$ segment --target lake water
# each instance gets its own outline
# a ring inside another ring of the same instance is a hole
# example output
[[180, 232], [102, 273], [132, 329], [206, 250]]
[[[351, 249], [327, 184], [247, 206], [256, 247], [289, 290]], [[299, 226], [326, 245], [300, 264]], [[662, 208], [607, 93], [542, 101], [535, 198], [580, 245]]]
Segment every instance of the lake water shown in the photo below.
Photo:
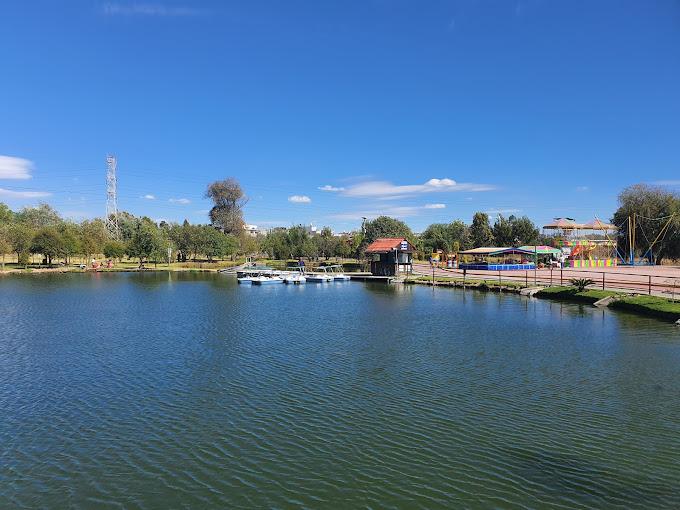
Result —
[[0, 508], [572, 508], [680, 508], [680, 331], [663, 322], [582, 306], [474, 291], [349, 283], [297, 286], [242, 287], [223, 274], [155, 274], [35, 275], [0, 278]]

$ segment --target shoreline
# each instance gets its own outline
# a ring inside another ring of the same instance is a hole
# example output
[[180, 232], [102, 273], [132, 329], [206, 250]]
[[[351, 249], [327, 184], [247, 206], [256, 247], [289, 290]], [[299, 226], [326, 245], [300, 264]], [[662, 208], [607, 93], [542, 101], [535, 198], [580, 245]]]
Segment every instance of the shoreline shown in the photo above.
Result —
[[[485, 292], [507, 292], [517, 294], [524, 294], [542, 299], [592, 305], [601, 300], [608, 301], [601, 306], [642, 316], [655, 318], [665, 322], [680, 325], [680, 299], [674, 301], [664, 297], [624, 292], [612, 289], [589, 289], [579, 292], [573, 287], [563, 286], [527, 286], [518, 282], [500, 283], [494, 280], [468, 280], [435, 278], [433, 283], [431, 278], [423, 276], [413, 279], [405, 279], [402, 284], [478, 290]], [[221, 268], [169, 267], [148, 267], [144, 268], [128, 267], [89, 269], [71, 267], [36, 268], [0, 270], [0, 278], [6, 275], [64, 274], [69, 273], [85, 274], [102, 273], [139, 273], [162, 272], [189, 273], [218, 273]]]
[[[434, 287], [456, 288], [465, 290], [470, 289], [487, 292], [506, 292], [523, 295], [523, 291], [534, 291], [525, 294], [541, 299], [546, 299], [595, 306], [596, 302], [605, 301], [601, 307], [608, 307], [615, 310], [628, 312], [637, 315], [655, 318], [673, 324], [680, 325], [680, 300], [673, 301], [664, 297], [625, 293], [620, 291], [609, 289], [602, 290], [596, 289], [589, 289], [579, 292], [573, 287], [562, 286], [542, 287], [538, 290], [519, 284], [506, 284], [481, 280], [467, 280], [464, 285], [462, 280], [442, 281], [435, 278]], [[433, 286], [432, 279], [405, 280], [404, 284]]]

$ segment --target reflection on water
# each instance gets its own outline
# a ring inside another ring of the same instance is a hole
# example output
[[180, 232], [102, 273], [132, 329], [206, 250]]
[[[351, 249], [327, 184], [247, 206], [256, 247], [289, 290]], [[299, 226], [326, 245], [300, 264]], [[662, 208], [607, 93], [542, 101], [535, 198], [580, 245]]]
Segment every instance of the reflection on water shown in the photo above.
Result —
[[0, 444], [0, 507], [199, 507], [234, 508], [301, 507], [321, 508], [390, 507], [398, 508], [515, 507], [676, 508], [680, 505], [678, 455], [680, 451], [680, 333], [664, 323], [586, 306], [523, 298], [516, 295], [413, 286], [349, 283], [291, 286], [238, 286], [234, 278], [214, 273], [150, 273], [8, 277], [0, 280]]

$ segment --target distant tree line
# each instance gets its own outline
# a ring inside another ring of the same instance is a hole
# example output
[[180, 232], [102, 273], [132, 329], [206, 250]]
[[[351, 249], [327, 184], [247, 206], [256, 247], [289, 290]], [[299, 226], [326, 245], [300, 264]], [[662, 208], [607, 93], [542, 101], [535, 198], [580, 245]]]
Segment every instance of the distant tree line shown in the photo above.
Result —
[[191, 225], [186, 221], [182, 224], [162, 222], [158, 224], [147, 217], [136, 217], [126, 212], [120, 213], [118, 219], [121, 234], [120, 239], [109, 239], [103, 219], [86, 220], [78, 223], [61, 218], [57, 212], [47, 204], [26, 208], [14, 213], [4, 204], [0, 203], [0, 254], [15, 253], [19, 264], [28, 264], [32, 255], [40, 255], [45, 263], [50, 265], [58, 261], [68, 263], [77, 256], [87, 259], [101, 255], [113, 259], [129, 258], [136, 259], [141, 263], [149, 261], [167, 261], [168, 249], [173, 251], [177, 260], [184, 261], [201, 257], [210, 261], [227, 257], [236, 253], [240, 246], [239, 239], [231, 234], [226, 234], [212, 225]]
[[167, 261], [169, 249], [179, 261], [195, 260], [200, 256], [210, 261], [227, 257], [242, 251], [253, 250], [252, 241], [244, 235], [242, 209], [245, 202], [243, 191], [233, 178], [211, 183], [205, 195], [213, 200], [214, 205], [210, 212], [211, 225], [192, 225], [186, 220], [181, 224], [163, 222], [157, 223], [147, 217], [137, 217], [127, 212], [118, 213], [120, 239], [109, 239], [103, 218], [76, 222], [64, 219], [48, 204], [24, 208], [17, 212], [10, 210], [7, 205], [0, 203], [0, 252], [4, 268], [5, 254], [14, 253], [20, 265], [28, 265], [31, 255], [39, 255], [45, 264], [51, 265], [57, 261], [69, 263], [75, 255], [87, 259], [101, 255], [111, 259], [120, 259], [126, 256], [139, 261], [140, 265], [148, 261]]
[[[193, 225], [186, 220], [182, 223], [155, 222], [147, 217], [136, 217], [126, 212], [119, 213], [120, 239], [108, 239], [103, 219], [86, 220], [78, 223], [66, 220], [47, 204], [24, 208], [16, 213], [0, 202], [0, 252], [4, 266], [4, 254], [15, 253], [20, 264], [28, 264], [31, 255], [40, 255], [47, 265], [61, 260], [67, 263], [76, 255], [87, 259], [102, 253], [106, 258], [119, 259], [126, 256], [139, 262], [167, 260], [168, 247], [173, 251], [173, 259], [182, 262], [201, 259], [215, 260], [238, 255], [264, 255], [277, 259], [294, 259], [363, 258], [366, 247], [380, 237], [405, 237], [425, 256], [436, 250], [452, 253], [481, 246], [518, 246], [550, 243], [550, 238], [541, 235], [536, 225], [527, 216], [498, 216], [493, 223], [485, 212], [474, 213], [470, 225], [459, 219], [446, 223], [433, 223], [417, 236], [402, 220], [384, 216], [365, 222], [360, 231], [335, 235], [328, 226], [313, 234], [302, 225], [273, 229], [263, 235], [251, 237], [244, 232], [243, 209], [246, 199], [240, 185], [232, 178], [210, 184], [206, 194], [215, 203], [210, 212], [211, 224]], [[659, 187], [640, 184], [624, 189], [619, 196], [619, 206], [611, 220], [619, 229], [617, 236], [620, 254], [628, 253], [629, 227], [628, 218], [635, 216], [635, 255], [641, 257], [652, 251], [656, 262], [680, 258], [680, 196], [675, 192]]]

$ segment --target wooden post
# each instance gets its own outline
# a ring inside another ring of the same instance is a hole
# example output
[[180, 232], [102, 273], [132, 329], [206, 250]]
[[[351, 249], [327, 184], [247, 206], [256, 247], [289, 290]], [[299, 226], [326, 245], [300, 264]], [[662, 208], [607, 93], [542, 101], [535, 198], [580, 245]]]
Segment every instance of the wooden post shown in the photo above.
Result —
[[466, 281], [466, 268], [464, 268], [463, 271], [463, 286], [465, 289]]
[[528, 271], [525, 271], [525, 286], [528, 287]]
[[499, 286], [502, 285], [501, 269], [500, 271], [499, 269], [498, 274], [499, 282]]
[[564, 285], [563, 284], [563, 269], [561, 266], [560, 271], [560, 286]]
[[651, 281], [652, 277], [650, 274], [648, 277], [648, 294], [651, 295], [652, 291], [652, 285]]
[[552, 286], [553, 280], [553, 269], [551, 265], [550, 272], [550, 286]]
[[602, 275], [602, 290], [605, 290], [605, 272], [603, 272]]

